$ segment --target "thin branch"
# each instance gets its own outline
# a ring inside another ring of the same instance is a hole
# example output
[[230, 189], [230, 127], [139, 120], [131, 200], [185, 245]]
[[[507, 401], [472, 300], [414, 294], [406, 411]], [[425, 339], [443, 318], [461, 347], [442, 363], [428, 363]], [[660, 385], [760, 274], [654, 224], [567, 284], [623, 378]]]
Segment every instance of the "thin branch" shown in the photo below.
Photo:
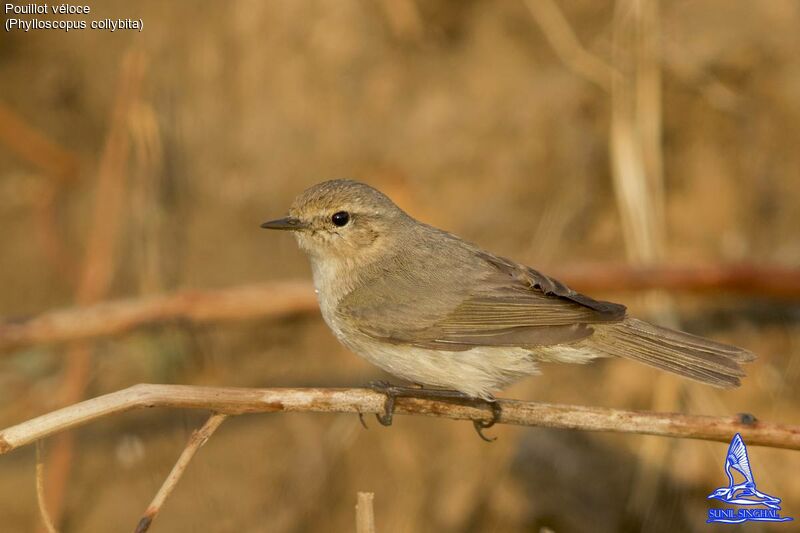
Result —
[[0, 351], [43, 343], [58, 343], [119, 334], [138, 327], [169, 321], [188, 321], [200, 324], [210, 322], [286, 316], [298, 313], [318, 312], [318, 304], [311, 285], [306, 282], [280, 282], [242, 286], [219, 290], [187, 290], [159, 296], [111, 301], [84, 307], [77, 307], [51, 311], [24, 321], [0, 323]]
[[36, 442], [36, 483], [37, 503], [39, 511], [44, 527], [48, 533], [58, 533], [47, 510], [44, 485], [44, 464], [42, 456], [43, 441], [40, 440]]
[[80, 160], [77, 155], [43, 133], [7, 105], [0, 100], [0, 142], [51, 179], [42, 182], [34, 200], [35, 229], [42, 243], [44, 253], [56, 272], [70, 281], [74, 280], [77, 268], [68, 248], [64, 245], [56, 219], [56, 205], [54, 201], [58, 192], [63, 191], [65, 187], [75, 182], [80, 176]]
[[564, 269], [554, 274], [561, 276], [565, 282], [579, 290], [588, 292], [595, 291], [635, 291], [657, 289], [698, 293], [710, 293], [733, 292], [745, 295], [791, 299], [800, 299], [800, 268], [774, 265], [743, 264], [675, 265], [626, 265], [622, 264], [586, 265]]
[[587, 51], [580, 43], [574, 31], [554, 0], [525, 0], [525, 4], [551, 46], [562, 62], [574, 72], [610, 93], [613, 79], [617, 74], [612, 66], [600, 58]]
[[631, 262], [642, 264], [655, 264], [664, 256], [664, 217], [660, 135], [660, 67], [656, 56], [654, 36], [646, 35], [647, 31], [655, 31], [653, 27], [645, 28], [645, 20], [657, 18], [653, 4], [645, 9], [638, 0], [618, 0], [615, 6], [613, 28], [613, 64], [620, 74], [613, 79], [611, 95], [611, 120], [610, 151], [613, 181], [627, 253]]
[[204, 445], [211, 436], [227, 417], [227, 415], [214, 412], [199, 430], [194, 431], [187, 444], [170, 473], [149, 505], [135, 529], [135, 533], [142, 533], [146, 532], [160, 511], [166, 499], [174, 489], [192, 459], [199, 448]]
[[80, 160], [76, 154], [56, 142], [34, 127], [30, 123], [4, 103], [0, 101], [0, 142], [11, 150], [46, 174], [62, 181], [73, 182], [79, 175]]
[[[249, 413], [300, 412], [335, 413], [381, 413], [384, 409], [385, 395], [368, 389], [309, 388], [228, 388], [180, 385], [140, 384], [54, 411], [0, 431], [0, 455], [57, 433], [80, 426], [100, 418], [142, 408], [161, 407], [188, 409], [202, 409], [229, 415]], [[498, 400], [502, 410], [499, 423], [541, 427], [644, 434], [728, 442], [737, 431], [748, 444], [800, 450], [800, 427], [759, 421], [751, 415], [720, 417], [639, 411], [509, 400]], [[489, 406], [460, 404], [416, 398], [397, 398], [395, 413], [432, 416], [460, 420], [490, 420], [493, 412]]]
[[375, 533], [375, 526], [373, 502], [374, 498], [374, 493], [370, 492], [357, 492], [356, 519], [356, 533]]
[[[275, 318], [301, 314], [318, 314], [318, 305], [311, 284], [299, 281], [245, 285], [217, 290], [186, 290], [158, 296], [102, 302], [94, 305], [53, 310], [27, 319], [0, 322], [0, 352], [40, 344], [60, 343], [121, 334], [140, 327], [171, 321], [188, 321], [196, 324], [264, 318]], [[638, 266], [608, 264], [579, 266], [566, 269], [551, 269], [554, 274], [575, 289], [587, 292], [644, 290], [659, 288], [667, 290], [709, 293], [729, 291], [761, 297], [800, 298], [800, 269], [774, 265]]]

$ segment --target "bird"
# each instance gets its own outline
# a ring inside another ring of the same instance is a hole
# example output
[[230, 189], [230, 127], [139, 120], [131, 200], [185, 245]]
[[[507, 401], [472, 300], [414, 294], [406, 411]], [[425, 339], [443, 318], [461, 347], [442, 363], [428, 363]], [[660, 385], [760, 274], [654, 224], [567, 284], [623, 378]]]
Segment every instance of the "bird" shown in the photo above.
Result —
[[[740, 365], [756, 357], [748, 350], [657, 325], [629, 316], [625, 305], [593, 299], [532, 268], [494, 254], [451, 233], [415, 220], [383, 193], [364, 183], [344, 178], [322, 182], [305, 190], [293, 201], [286, 216], [261, 224], [264, 229], [290, 231], [309, 259], [321, 315], [341, 344], [390, 374], [439, 393], [440, 397], [460, 397], [488, 402], [495, 413], [487, 428], [499, 416], [494, 395], [518, 379], [539, 373], [539, 362], [580, 364], [607, 357], [630, 359], [700, 382], [723, 388], [739, 386], [744, 373]], [[391, 397], [410, 392], [383, 384], [379, 388]], [[380, 422], [391, 423], [392, 397]]]
[[[724, 469], [729, 480], [729, 486], [717, 488], [709, 495], [707, 499], [717, 499], [724, 502], [739, 505], [763, 505], [775, 509], [780, 509], [781, 499], [759, 491], [756, 487], [746, 447], [740, 434], [736, 433], [732, 439], [727, 452]], [[744, 476], [744, 481], [736, 484], [732, 469]]]

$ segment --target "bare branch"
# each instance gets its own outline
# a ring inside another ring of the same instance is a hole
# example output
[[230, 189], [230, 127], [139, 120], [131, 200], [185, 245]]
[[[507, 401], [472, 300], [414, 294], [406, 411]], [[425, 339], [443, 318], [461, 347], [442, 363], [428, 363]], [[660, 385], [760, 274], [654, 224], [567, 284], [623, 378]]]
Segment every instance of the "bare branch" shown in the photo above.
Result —
[[32, 164], [44, 173], [57, 179], [67, 182], [73, 182], [78, 176], [78, 170], [80, 166], [80, 160], [76, 154], [49, 138], [42, 132], [38, 130], [4, 103], [0, 101], [0, 142], [24, 159]]
[[299, 313], [318, 312], [317, 301], [310, 284], [306, 282], [271, 283], [248, 285], [219, 290], [188, 290], [160, 296], [106, 302], [90, 306], [51, 311], [24, 321], [0, 323], [0, 350], [4, 350], [42, 343], [53, 343], [89, 339], [95, 337], [119, 334], [138, 327], [169, 321], [188, 321], [196, 323], [283, 316]]
[[[272, 318], [301, 314], [318, 313], [317, 301], [310, 283], [297, 281], [256, 284], [216, 290], [187, 290], [159, 296], [103, 302], [95, 305], [49, 311], [29, 319], [0, 322], [0, 352], [38, 344], [59, 343], [121, 334], [139, 327], [171, 321], [185, 321], [199, 324], [261, 318]], [[760, 265], [653, 266], [601, 265], [594, 264], [563, 269], [551, 269], [555, 275], [576, 289], [588, 292], [660, 289], [706, 293], [725, 291], [784, 298], [800, 298], [800, 269], [778, 266]]]
[[205, 443], [228, 416], [224, 414], [213, 413], [201, 428], [193, 433], [173, 468], [143, 515], [136, 528], [134, 533], [142, 533], [146, 532], [160, 511], [166, 499], [174, 489], [198, 449]]
[[39, 511], [45, 530], [49, 533], [58, 533], [47, 510], [44, 486], [44, 463], [42, 455], [43, 442], [40, 440], [36, 442], [36, 483], [37, 503]]
[[[0, 455], [51, 435], [80, 426], [97, 419], [144, 407], [164, 407], [188, 409], [203, 409], [224, 414], [292, 412], [345, 413], [381, 413], [384, 408], [384, 395], [368, 389], [308, 388], [230, 388], [178, 385], [141, 384], [82, 402], [41, 416], [0, 431]], [[751, 415], [720, 417], [639, 411], [628, 411], [606, 408], [505, 400], [498, 400], [502, 410], [499, 423], [540, 427], [633, 433], [728, 442], [734, 433], [739, 432], [748, 444], [800, 450], [800, 427], [758, 421]], [[416, 398], [397, 398], [395, 413], [432, 416], [460, 420], [491, 420], [492, 412], [488, 406], [460, 404]]]
[[700, 266], [678, 265], [629, 265], [617, 264], [577, 266], [558, 272], [568, 284], [582, 291], [632, 291], [656, 289], [702, 293], [735, 292], [741, 294], [765, 297], [796, 299], [800, 298], [800, 269], [778, 265], [743, 264], [712, 264]]

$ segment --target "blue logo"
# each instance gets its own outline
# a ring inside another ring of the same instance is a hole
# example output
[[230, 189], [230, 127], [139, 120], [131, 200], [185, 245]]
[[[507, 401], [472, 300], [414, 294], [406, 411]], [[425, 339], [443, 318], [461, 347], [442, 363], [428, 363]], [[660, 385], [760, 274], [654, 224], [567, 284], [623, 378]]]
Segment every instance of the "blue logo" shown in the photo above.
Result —
[[[707, 523], [740, 523], [748, 521], [777, 522], [793, 521], [792, 517], [783, 517], [779, 515], [781, 499], [759, 491], [756, 487], [745, 444], [738, 433], [733, 437], [727, 452], [724, 468], [729, 481], [728, 486], [718, 488], [708, 495], [708, 499], [715, 499], [729, 505], [743, 506], [744, 508], [727, 507], [719, 509], [709, 509]], [[737, 483], [735, 477], [737, 472], [743, 476], [743, 482]]]

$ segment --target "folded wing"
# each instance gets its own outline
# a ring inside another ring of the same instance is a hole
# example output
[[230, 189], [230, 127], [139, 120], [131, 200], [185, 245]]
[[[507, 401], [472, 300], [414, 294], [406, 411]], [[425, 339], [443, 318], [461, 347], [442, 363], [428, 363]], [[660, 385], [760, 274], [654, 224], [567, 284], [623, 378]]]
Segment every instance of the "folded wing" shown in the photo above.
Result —
[[[349, 316], [359, 316], [360, 332], [384, 341], [442, 350], [463, 351], [479, 346], [532, 347], [576, 342], [593, 334], [592, 324], [620, 322], [625, 316], [625, 306], [595, 300], [572, 290], [561, 283], [534, 270], [488, 254], [479, 253], [480, 261], [472, 263], [470, 269], [458, 268], [464, 278], [457, 283], [432, 283], [426, 288], [427, 277], [397, 276], [393, 279], [380, 278], [360, 288], [340, 302], [339, 309]], [[396, 290], [387, 291], [387, 282]], [[379, 297], [391, 293], [391, 298]]]

